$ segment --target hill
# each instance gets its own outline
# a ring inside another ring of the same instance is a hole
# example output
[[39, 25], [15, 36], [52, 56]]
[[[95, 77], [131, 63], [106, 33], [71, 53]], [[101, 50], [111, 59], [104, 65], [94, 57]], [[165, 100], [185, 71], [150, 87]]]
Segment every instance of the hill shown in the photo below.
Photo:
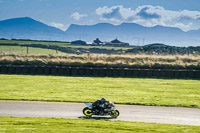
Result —
[[153, 43], [155, 44], [150, 44], [142, 46], [139, 47], [139, 46], [132, 49], [127, 50], [126, 52], [129, 53], [134, 53], [139, 54], [137, 53], [153, 54], [161, 54], [174, 55], [181, 54], [179, 55], [190, 54], [196, 54], [194, 53], [199, 54], [200, 52], [200, 47], [196, 46], [198, 47], [181, 47], [171, 46], [163, 44], [157, 43]]
[[28, 17], [24, 17], [20, 18], [16, 18], [0, 21], [0, 35], [1, 37], [10, 38], [30, 39], [35, 39], [37, 40], [39, 39], [46, 40], [44, 39], [49, 40], [49, 39], [58, 40], [64, 38], [64, 32], [54, 27], [49, 26], [41, 22], [40, 22]]
[[79, 39], [84, 40], [88, 42], [92, 42], [95, 38], [99, 38], [104, 41], [111, 41], [117, 37], [121, 41], [130, 43], [132, 45], [138, 45], [140, 46], [145, 44], [158, 43], [162, 43], [177, 46], [200, 46], [200, 30], [194, 30], [185, 32], [178, 28], [170, 27], [159, 26], [150, 27], [146, 27], [133, 23], [123, 23], [119, 25], [114, 25], [107, 23], [100, 23], [93, 25], [81, 25], [71, 24], [69, 28], [65, 32], [54, 27], [49, 26], [43, 23], [28, 17], [23, 17], [21, 18], [16, 18], [0, 21], [0, 38], [8, 38], [25, 39], [46, 40], [69, 41], [77, 40]]
[[125, 42], [128, 42], [133, 45], [140, 45], [154, 43], [163, 43], [178, 46], [199, 46], [200, 42], [200, 37], [199, 39], [200, 34], [200, 30], [185, 32], [180, 29], [172, 27], [157, 26], [153, 27], [146, 27], [133, 23], [123, 23], [119, 25], [114, 25], [107, 23], [98, 23], [100, 24], [92, 25], [77, 25], [73, 24], [68, 28], [66, 32], [69, 38], [74, 38], [78, 37], [84, 40], [88, 41], [92, 41], [92, 39], [98, 37], [102, 40], [110, 41], [111, 40], [116, 37]]

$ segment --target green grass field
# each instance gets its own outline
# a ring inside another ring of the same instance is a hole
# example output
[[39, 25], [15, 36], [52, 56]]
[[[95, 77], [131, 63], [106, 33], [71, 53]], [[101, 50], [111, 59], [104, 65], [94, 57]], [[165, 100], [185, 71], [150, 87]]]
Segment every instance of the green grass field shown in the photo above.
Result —
[[121, 50], [126, 50], [134, 48], [135, 47], [110, 47], [94, 46], [74, 46], [70, 44], [72, 43], [60, 42], [56, 42], [48, 41], [50, 42], [40, 41], [28, 41], [22, 40], [24, 41], [20, 40], [0, 40], [0, 44], [18, 44], [23, 45], [34, 44], [49, 45], [53, 45], [63, 47], [77, 48], [81, 48], [86, 49], [93, 48], [106, 49], [110, 50], [108, 49]]
[[[15, 46], [0, 46], [0, 53], [6, 53], [21, 54], [27, 54], [27, 47]], [[28, 50], [28, 54], [44, 54], [42, 55], [47, 54], [58, 54], [62, 53], [62, 52], [54, 50], [48, 49], [39, 48], [35, 48], [29, 47]]]
[[112, 50], [110, 49], [119, 50], [125, 51], [124, 50], [132, 49], [135, 47], [116, 47], [102, 46], [74, 46], [76, 45], [72, 46], [74, 45], [70, 45], [66, 47], [76, 48], [80, 48], [87, 49], [93, 48], [104, 49]]
[[0, 117], [0, 132], [3, 133], [11, 133], [15, 132], [26, 133], [42, 133], [49, 132], [47, 133], [53, 132], [51, 133], [72, 132], [83, 132], [92, 133], [96, 132], [101, 133], [132, 133], [136, 132], [145, 133], [199, 133], [200, 129], [200, 126], [186, 126], [182, 125], [160, 124], [151, 123], [133, 122], [116, 121], [104, 120], [95, 120], [73, 119], [51, 118], [29, 118], [7, 117]]
[[9, 44], [18, 44], [23, 45], [28, 44], [26, 45], [30, 44], [34, 44], [49, 45], [54, 45], [58, 46], [65, 47], [70, 45], [70, 43], [62, 42], [54, 42], [48, 41], [50, 42], [44, 41], [32, 41], [18, 40], [0, 40], [0, 44], [6, 44], [4, 43]]
[[117, 103], [130, 104], [146, 105], [167, 106], [179, 106], [200, 108], [200, 80], [169, 79], [161, 79], [139, 78], [113, 78], [91, 77], [75, 77], [53, 76], [40, 76], [18, 75], [0, 75], [0, 99], [32, 100], [47, 101], [57, 101], [80, 102], [92, 102], [103, 97], [104, 97], [110, 101]]

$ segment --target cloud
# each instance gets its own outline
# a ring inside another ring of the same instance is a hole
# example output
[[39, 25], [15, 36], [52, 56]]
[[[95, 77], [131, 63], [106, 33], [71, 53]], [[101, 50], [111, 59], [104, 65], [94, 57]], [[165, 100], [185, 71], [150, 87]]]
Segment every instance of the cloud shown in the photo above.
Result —
[[97, 8], [96, 10], [96, 14], [100, 16], [100, 20], [109, 21], [110, 21], [117, 24], [124, 22], [131, 22], [140, 24], [144, 26], [148, 26], [151, 27], [157, 25], [168, 26], [172, 27], [173, 26], [180, 28], [184, 30], [189, 30], [189, 28], [193, 26], [192, 20], [193, 21], [198, 21], [199, 24], [200, 16], [200, 11], [193, 11], [185, 10], [179, 11], [167, 10], [160, 6], [156, 6], [148, 5], [138, 6], [136, 9], [126, 8], [121, 5], [109, 7], [106, 6]]
[[171, 26], [173, 27], [186, 28], [188, 28], [194, 24], [191, 22], [189, 24], [177, 23]]
[[147, 11], [150, 10], [150, 7], [145, 7], [141, 9], [136, 15], [142, 17], [144, 19], [156, 19], [162, 17], [158, 14], [149, 12]]
[[58, 23], [52, 22], [48, 24], [51, 26], [59, 29], [60, 29], [64, 31], [69, 27], [68, 23], [67, 25], [65, 25], [61, 23]]
[[200, 12], [199, 11], [195, 11], [183, 10], [182, 12], [181, 10], [180, 18], [187, 19], [191, 19], [195, 20], [198, 19], [199, 21], [200, 17]]
[[78, 12], [74, 12], [71, 16], [72, 18], [78, 21], [79, 20], [84, 17], [87, 17], [89, 15], [85, 14], [81, 14]]
[[110, 7], [110, 8], [106, 6], [97, 8], [96, 10], [96, 14], [102, 17], [100, 18], [103, 20], [110, 20], [117, 21], [126, 20], [134, 14], [134, 10], [133, 12], [131, 8], [125, 8], [121, 5], [117, 6]]

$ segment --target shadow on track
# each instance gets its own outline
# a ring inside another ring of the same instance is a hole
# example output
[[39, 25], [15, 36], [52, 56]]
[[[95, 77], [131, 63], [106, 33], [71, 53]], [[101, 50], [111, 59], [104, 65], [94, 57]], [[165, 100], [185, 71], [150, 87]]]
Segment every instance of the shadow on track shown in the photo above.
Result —
[[107, 117], [102, 117], [104, 116], [96, 117], [89, 117], [85, 116], [81, 116], [77, 118], [82, 119], [89, 119], [100, 120], [104, 119], [103, 120], [115, 119], [117, 118]]

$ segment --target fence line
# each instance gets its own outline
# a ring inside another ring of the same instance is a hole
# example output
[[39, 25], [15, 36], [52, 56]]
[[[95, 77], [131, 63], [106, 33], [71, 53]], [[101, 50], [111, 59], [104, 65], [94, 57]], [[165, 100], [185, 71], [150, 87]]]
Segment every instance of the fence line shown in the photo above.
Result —
[[181, 70], [161, 69], [141, 69], [121, 68], [105, 68], [85, 67], [74, 67], [54, 66], [37, 66], [19, 65], [0, 65], [0, 73], [3, 74], [22, 74], [41, 75], [51, 75], [70, 76], [88, 76], [107, 77], [169, 77], [188, 78], [200, 78], [200, 70]]

